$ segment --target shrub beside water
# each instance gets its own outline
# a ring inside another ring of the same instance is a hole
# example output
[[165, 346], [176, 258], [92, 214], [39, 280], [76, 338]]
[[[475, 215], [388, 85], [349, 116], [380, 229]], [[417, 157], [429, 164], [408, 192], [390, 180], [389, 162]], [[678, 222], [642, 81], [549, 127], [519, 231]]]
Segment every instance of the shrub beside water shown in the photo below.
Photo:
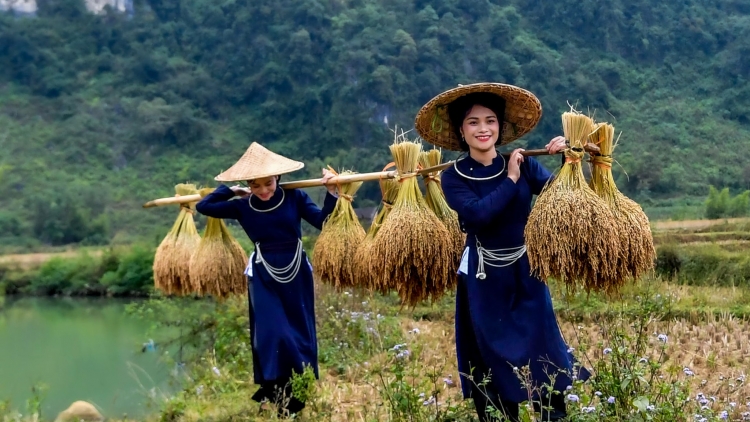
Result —
[[73, 258], [53, 258], [34, 269], [18, 269], [7, 265], [0, 268], [0, 285], [7, 295], [53, 295], [76, 296], [146, 296], [152, 291], [153, 277], [152, 269], [154, 252], [153, 248], [141, 246], [134, 246], [125, 250], [107, 249], [99, 256], [83, 253]]

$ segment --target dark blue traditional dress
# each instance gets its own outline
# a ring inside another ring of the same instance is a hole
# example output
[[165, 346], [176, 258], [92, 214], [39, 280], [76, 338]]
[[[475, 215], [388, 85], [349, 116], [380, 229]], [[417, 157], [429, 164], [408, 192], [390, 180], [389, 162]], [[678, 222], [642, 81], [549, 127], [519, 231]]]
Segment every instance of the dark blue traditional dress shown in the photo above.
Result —
[[[538, 388], [551, 380], [547, 374], [556, 374], [554, 388], [562, 393], [571, 383], [570, 374], [586, 378], [585, 368], [576, 374], [573, 359], [563, 338], [554, 313], [547, 284], [532, 276], [525, 248], [524, 231], [531, 208], [532, 195], [538, 195], [552, 175], [533, 158], [527, 156], [521, 166], [521, 175], [516, 183], [507, 177], [506, 160], [499, 154], [487, 167], [468, 156], [443, 173], [442, 184], [447, 203], [457, 212], [463, 229], [467, 234], [466, 250], [462, 261], [456, 299], [456, 341], [458, 364], [464, 397], [474, 399], [481, 420], [486, 420], [485, 407], [490, 404], [503, 410], [511, 420], [517, 416], [519, 403], [529, 400], [528, 394], [515, 372], [516, 368], [529, 365], [534, 386]], [[551, 398], [556, 411], [547, 416], [554, 419], [564, 415], [563, 393]], [[491, 379], [487, 385], [478, 387], [488, 375]], [[544, 399], [544, 405], [549, 406], [549, 399]]]
[[[250, 258], [247, 271], [248, 277], [250, 328], [252, 343], [254, 382], [262, 387], [252, 398], [258, 401], [274, 400], [279, 388], [288, 394], [290, 390], [289, 381], [293, 373], [302, 373], [305, 366], [310, 366], [318, 378], [317, 342], [314, 307], [314, 289], [312, 269], [302, 247], [301, 234], [301, 219], [305, 220], [320, 230], [324, 221], [335, 207], [336, 197], [327, 193], [322, 211], [303, 190], [286, 190], [278, 188], [271, 199], [264, 202], [254, 197], [231, 200], [235, 195], [228, 187], [222, 185], [197, 204], [196, 209], [202, 214], [215, 218], [236, 219], [255, 245], [255, 251]], [[302, 403], [293, 403], [287, 408], [293, 413], [301, 409]]]

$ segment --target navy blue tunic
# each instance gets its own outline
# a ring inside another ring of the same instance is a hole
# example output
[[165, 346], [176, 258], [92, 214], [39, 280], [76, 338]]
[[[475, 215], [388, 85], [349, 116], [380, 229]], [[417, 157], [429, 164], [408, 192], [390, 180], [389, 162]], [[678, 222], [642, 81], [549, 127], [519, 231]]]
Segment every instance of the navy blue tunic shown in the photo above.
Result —
[[[286, 283], [280, 283], [273, 279], [263, 265], [254, 261], [259, 247], [265, 260], [271, 266], [278, 269], [286, 267], [293, 261], [301, 235], [301, 222], [302, 218], [319, 230], [335, 206], [336, 198], [330, 194], [326, 195], [323, 210], [319, 208], [304, 191], [294, 189], [286, 190], [278, 188], [271, 199], [265, 202], [253, 197], [243, 199], [229, 200], [236, 195], [223, 184], [197, 204], [196, 209], [202, 214], [216, 218], [237, 220], [257, 248], [250, 260], [252, 275], [249, 279], [250, 324], [252, 343], [254, 379], [256, 384], [280, 383], [282, 387], [291, 377], [293, 372], [301, 373], [305, 366], [311, 366], [318, 378], [317, 340], [315, 323], [314, 288], [311, 267], [304, 252], [297, 277]], [[268, 210], [277, 206], [273, 211], [261, 212], [255, 210]]]
[[[530, 399], [513, 369], [528, 365], [531, 370], [533, 383], [538, 387], [550, 382], [549, 374], [564, 370], [572, 373], [574, 361], [563, 338], [554, 313], [547, 284], [532, 276], [526, 253], [511, 265], [498, 268], [485, 264], [486, 279], [476, 278], [478, 263], [477, 240], [485, 250], [516, 248], [524, 245], [524, 230], [531, 208], [532, 196], [539, 194], [552, 175], [533, 158], [527, 156], [521, 167], [521, 175], [516, 183], [507, 177], [507, 161], [499, 155], [487, 167], [468, 156], [458, 162], [457, 167], [463, 175], [476, 178], [490, 177], [504, 170], [498, 177], [481, 181], [471, 180], [462, 176], [452, 167], [446, 170], [442, 177], [442, 184], [447, 203], [457, 212], [463, 228], [467, 232], [468, 264], [466, 274], [459, 278], [456, 302], [456, 343], [459, 369], [464, 397], [471, 397], [472, 383], [479, 384], [486, 376], [491, 375], [487, 390], [504, 401], [520, 403]], [[562, 392], [571, 383], [571, 379], [562, 373], [556, 376], [555, 389]], [[471, 375], [474, 381], [467, 379], [466, 375]], [[588, 376], [580, 372], [577, 376]]]

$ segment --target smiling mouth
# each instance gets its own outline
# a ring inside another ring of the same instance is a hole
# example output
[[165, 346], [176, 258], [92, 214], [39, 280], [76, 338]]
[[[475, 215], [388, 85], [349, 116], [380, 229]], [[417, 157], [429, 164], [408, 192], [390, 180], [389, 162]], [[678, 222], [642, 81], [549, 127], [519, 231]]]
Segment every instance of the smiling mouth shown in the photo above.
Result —
[[486, 142], [490, 140], [491, 138], [491, 136], [478, 136], [475, 138], [481, 142]]

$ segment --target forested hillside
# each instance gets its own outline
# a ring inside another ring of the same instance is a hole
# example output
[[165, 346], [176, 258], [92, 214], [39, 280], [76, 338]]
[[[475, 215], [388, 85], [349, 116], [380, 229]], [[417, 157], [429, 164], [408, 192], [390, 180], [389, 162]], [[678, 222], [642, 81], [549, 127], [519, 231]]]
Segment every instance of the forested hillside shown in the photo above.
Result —
[[[601, 1], [591, 0], [423, 1], [387, 0], [136, 0], [132, 16], [115, 12], [96, 15], [88, 14], [80, 0], [40, 0], [36, 17], [0, 16], [0, 244], [23, 246], [95, 243], [157, 237], [169, 228], [175, 209], [141, 210], [140, 204], [155, 197], [171, 195], [173, 184], [188, 181], [213, 186], [212, 177], [233, 163], [253, 140], [308, 164], [294, 179], [317, 174], [323, 164], [360, 171], [377, 171], [390, 160], [388, 149], [393, 125], [410, 129], [418, 107], [438, 93], [461, 82], [498, 81], [520, 85], [538, 94], [545, 110], [541, 125], [518, 145], [539, 147], [561, 131], [560, 114], [573, 104], [615, 124], [622, 135], [615, 157], [621, 165], [616, 172], [621, 189], [647, 206], [706, 196], [710, 185], [739, 191], [750, 187], [750, 0]], [[378, 199], [377, 183], [360, 190], [359, 206]], [[543, 162], [553, 167], [560, 161], [547, 158]]]

